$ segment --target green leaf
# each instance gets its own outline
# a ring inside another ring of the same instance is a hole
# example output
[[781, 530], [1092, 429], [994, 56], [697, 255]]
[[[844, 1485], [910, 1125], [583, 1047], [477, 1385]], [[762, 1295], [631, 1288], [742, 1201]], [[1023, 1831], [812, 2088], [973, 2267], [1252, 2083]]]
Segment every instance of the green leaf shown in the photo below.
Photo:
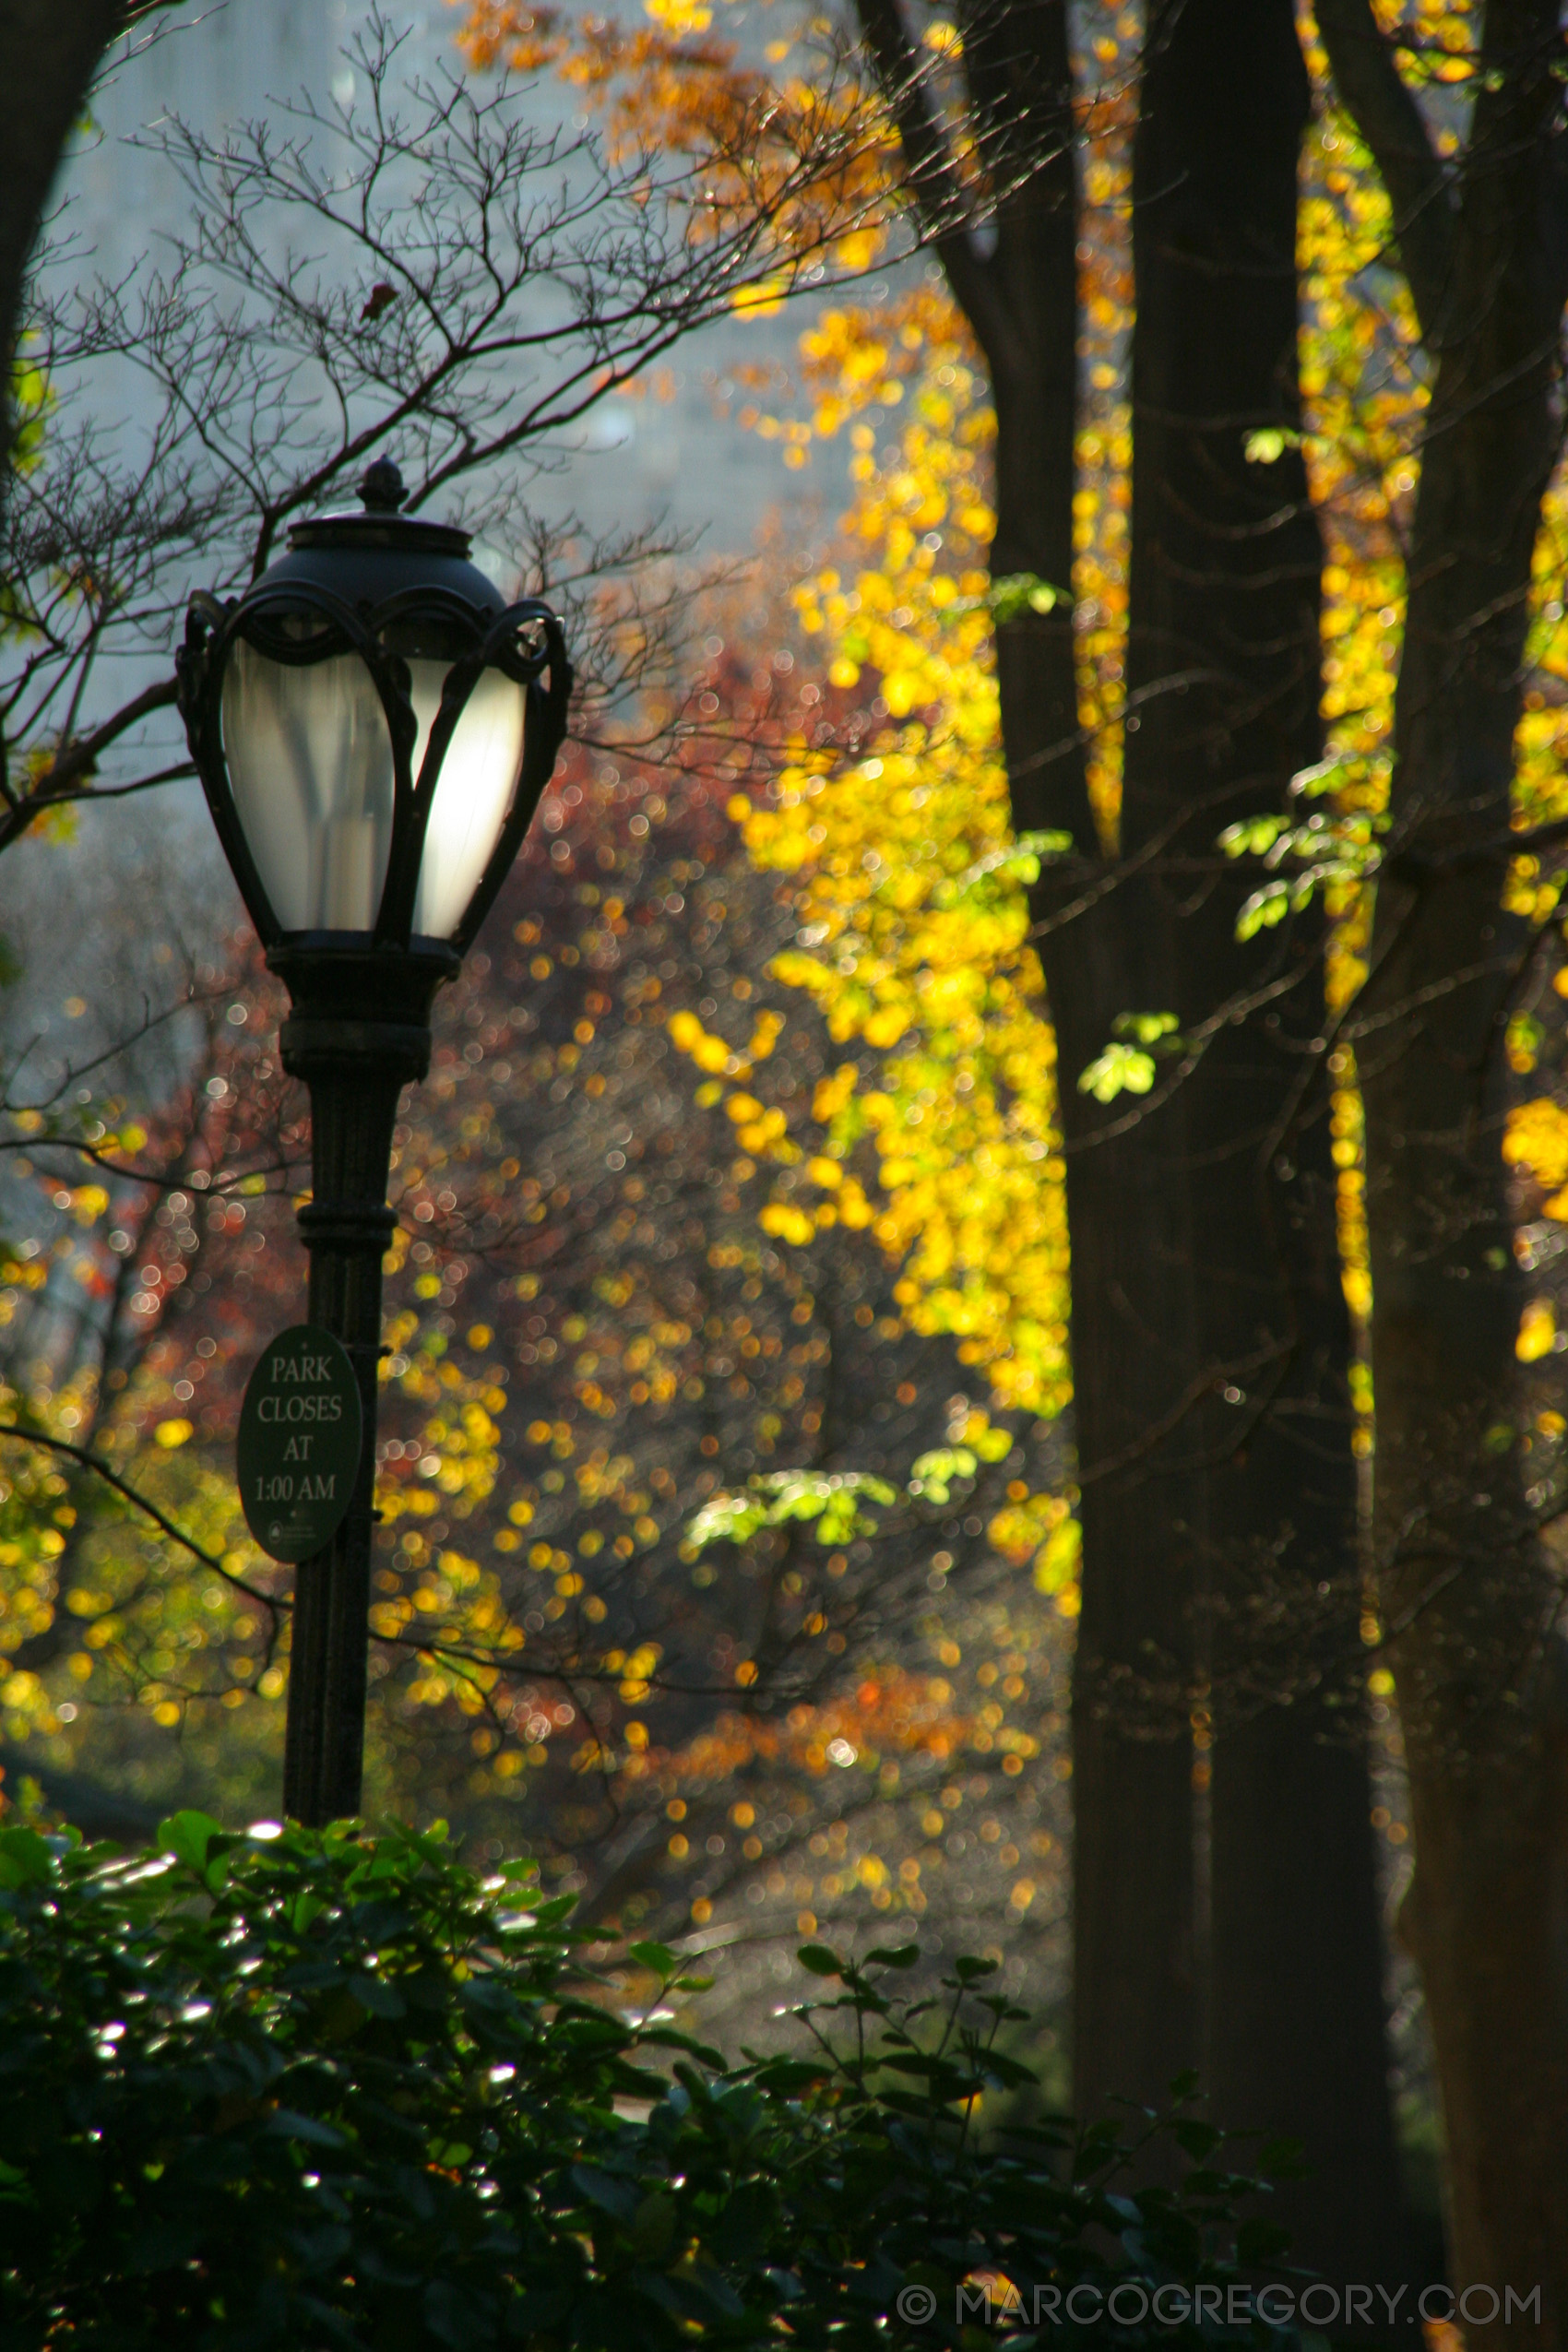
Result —
[[1096, 1099], [1107, 1104], [1122, 1090], [1141, 1095], [1151, 1091], [1156, 1075], [1156, 1059], [1186, 1051], [1187, 1041], [1181, 1032], [1179, 1016], [1171, 1012], [1123, 1012], [1112, 1022], [1113, 1041], [1078, 1075], [1078, 1090], [1094, 1095]]
[[1301, 448], [1303, 444], [1303, 436], [1300, 431], [1280, 427], [1265, 427], [1253, 431], [1247, 438], [1244, 452], [1247, 463], [1272, 465], [1282, 457], [1287, 448]]
[[408, 2013], [406, 2004], [398, 1988], [374, 1972], [361, 1971], [351, 1979], [350, 1995], [369, 2013], [388, 2021], [397, 2021]]
[[303, 2142], [308, 2144], [331, 2149], [342, 2147], [345, 2144], [344, 2135], [333, 2127], [318, 2119], [290, 2108], [280, 2106], [269, 2111], [263, 2128], [267, 2134]]
[[1031, 573], [1019, 573], [994, 579], [984, 600], [998, 624], [1006, 624], [1030, 612], [1044, 616], [1061, 604], [1072, 609], [1072, 594]]
[[1078, 1091], [1090, 1094], [1099, 1102], [1107, 1105], [1123, 1091], [1144, 1096], [1151, 1090], [1156, 1077], [1156, 1065], [1149, 1053], [1120, 1042], [1111, 1044], [1081, 1072], [1077, 1081]]
[[633, 2215], [631, 2232], [634, 2247], [641, 2258], [657, 2260], [667, 2252], [671, 2245], [679, 2215], [679, 2208], [674, 2198], [665, 2192], [653, 2192], [643, 2199]]
[[30, 1883], [47, 1883], [54, 1873], [55, 1855], [51, 1844], [39, 1832], [23, 1824], [15, 1824], [0, 1829], [0, 1887], [16, 1888]]
[[742, 1544], [770, 1521], [766, 1504], [756, 1496], [720, 1493], [712, 1498], [693, 1518], [687, 1529], [687, 1541], [699, 1551], [713, 1542], [723, 1541]]
[[1179, 1016], [1170, 1012], [1153, 1013], [1123, 1013], [1112, 1022], [1112, 1035], [1120, 1039], [1131, 1039], [1145, 1047], [1152, 1047], [1166, 1039], [1175, 1039], [1180, 1034]]
[[208, 1850], [212, 1838], [224, 1835], [221, 1824], [204, 1812], [195, 1810], [185, 1810], [165, 1818], [159, 1825], [158, 1839], [160, 1850], [171, 1853], [189, 1869], [198, 1873], [205, 1873]]
[[1237, 918], [1236, 937], [1241, 944], [1251, 939], [1263, 928], [1275, 926], [1284, 920], [1291, 907], [1291, 887], [1285, 882], [1277, 880], [1270, 883], [1245, 901]]
[[1218, 837], [1218, 844], [1232, 859], [1246, 855], [1263, 855], [1270, 849], [1288, 826], [1289, 821], [1285, 816], [1265, 814], [1246, 819], [1227, 826]]
[[553, 1897], [538, 1905], [534, 1912], [535, 1923], [540, 1926], [551, 1926], [565, 1918], [576, 1907], [577, 1899], [576, 1895], [565, 1895]]
[[641, 2204], [636, 2184], [633, 2181], [589, 2164], [572, 2165], [569, 2178], [576, 2191], [600, 2210], [624, 2222], [633, 2222]]
[[898, 1500], [896, 1490], [885, 1480], [866, 1473], [822, 1473], [793, 1469], [753, 1477], [747, 1495], [721, 1494], [714, 1497], [689, 1523], [686, 1540], [697, 1550], [717, 1539], [742, 1543], [762, 1528], [815, 1521], [815, 1541], [828, 1548], [875, 1531], [876, 1523], [861, 1510], [863, 1500], [890, 1505]]
[[935, 1449], [918, 1457], [911, 1466], [908, 1490], [911, 1495], [923, 1498], [940, 1505], [948, 1503], [953, 1481], [973, 1478], [977, 1466], [977, 1457], [969, 1448]]
[[1291, 794], [1300, 797], [1317, 797], [1336, 788], [1341, 779], [1348, 780], [1352, 770], [1364, 763], [1354, 762], [1346, 753], [1336, 752], [1292, 775], [1289, 788]]
[[798, 1961], [810, 1973], [823, 1978], [839, 1977], [843, 1972], [843, 1965], [838, 1956], [827, 1947], [818, 1944], [809, 1944], [799, 1949], [797, 1954]]
[[649, 1969], [663, 1978], [671, 1978], [680, 1966], [677, 1958], [668, 1946], [655, 1942], [640, 1942], [628, 1946], [628, 1956], [639, 1966]]
[[1013, 842], [988, 853], [956, 878], [939, 885], [934, 902], [944, 910], [952, 910], [968, 903], [998, 902], [1001, 885], [1028, 886], [1038, 880], [1043, 861], [1070, 854], [1074, 845], [1071, 833], [1034, 829], [1016, 836]]

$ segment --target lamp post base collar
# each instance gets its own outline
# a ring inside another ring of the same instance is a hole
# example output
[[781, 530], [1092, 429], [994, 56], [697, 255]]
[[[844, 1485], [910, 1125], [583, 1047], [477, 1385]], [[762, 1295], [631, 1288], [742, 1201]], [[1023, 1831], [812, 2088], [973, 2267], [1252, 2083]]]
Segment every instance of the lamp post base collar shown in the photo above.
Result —
[[428, 1071], [432, 1037], [428, 1026], [350, 1020], [308, 1018], [296, 1016], [281, 1023], [279, 1039], [283, 1066], [290, 1075], [309, 1080], [333, 1063], [358, 1074], [372, 1063], [387, 1075], [398, 1074], [404, 1083], [422, 1080]]

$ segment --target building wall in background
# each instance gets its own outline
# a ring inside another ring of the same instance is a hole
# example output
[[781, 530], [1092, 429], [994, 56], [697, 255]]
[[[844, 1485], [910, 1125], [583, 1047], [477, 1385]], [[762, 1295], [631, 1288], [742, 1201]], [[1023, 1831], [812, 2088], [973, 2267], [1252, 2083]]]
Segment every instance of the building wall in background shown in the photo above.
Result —
[[[154, 42], [115, 66], [94, 105], [94, 129], [67, 166], [63, 186], [75, 268], [115, 279], [158, 261], [162, 242], [189, 220], [190, 198], [165, 160], [137, 143], [163, 118], [177, 113], [210, 134], [264, 113], [279, 122], [279, 104], [305, 91], [322, 105], [354, 96], [354, 71], [343, 53], [368, 12], [362, 0], [189, 0]], [[747, 552], [769, 510], [779, 511], [787, 540], [804, 539], [831, 522], [846, 503], [846, 450], [831, 445], [802, 473], [785, 470], [778, 447], [716, 417], [714, 389], [736, 362], [790, 362], [808, 312], [803, 303], [766, 318], [721, 322], [679, 348], [661, 374], [662, 398], [611, 398], [583, 426], [578, 447], [563, 451], [563, 467], [537, 493], [547, 511], [577, 513], [591, 529], [621, 529], [665, 517], [678, 530], [700, 532], [703, 552], [730, 555]], [[409, 34], [404, 53], [410, 71], [431, 76], [461, 68], [450, 37], [456, 16], [444, 6], [412, 9], [391, 5], [384, 13]], [[560, 93], [563, 114], [570, 114], [571, 96]]]

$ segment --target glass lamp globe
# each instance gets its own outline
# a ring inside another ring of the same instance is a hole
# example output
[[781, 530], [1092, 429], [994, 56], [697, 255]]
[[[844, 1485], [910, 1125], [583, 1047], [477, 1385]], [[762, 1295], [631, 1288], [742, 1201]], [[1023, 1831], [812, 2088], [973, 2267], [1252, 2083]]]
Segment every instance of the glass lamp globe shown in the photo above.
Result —
[[552, 770], [564, 732], [570, 678], [559, 621], [535, 599], [508, 605], [470, 559], [464, 530], [401, 514], [403, 486], [395, 468], [382, 460], [364, 477], [362, 511], [325, 516], [292, 527], [286, 552], [236, 601], [194, 599], [180, 667], [181, 704], [211, 813], [247, 907], [267, 949], [466, 949], [507, 872]]

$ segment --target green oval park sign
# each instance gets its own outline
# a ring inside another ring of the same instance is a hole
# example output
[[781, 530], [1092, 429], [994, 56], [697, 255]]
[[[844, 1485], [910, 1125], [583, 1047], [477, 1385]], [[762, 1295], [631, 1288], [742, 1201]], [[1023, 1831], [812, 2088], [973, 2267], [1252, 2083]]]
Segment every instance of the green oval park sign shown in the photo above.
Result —
[[267, 1344], [251, 1376], [242, 1408], [237, 1445], [237, 1467], [243, 1510], [253, 1537], [271, 1557], [295, 1563], [313, 1555], [330, 1540], [349, 1507], [360, 1466], [362, 1408], [350, 1360], [339, 1340], [325, 1329], [303, 1324], [284, 1331]]

